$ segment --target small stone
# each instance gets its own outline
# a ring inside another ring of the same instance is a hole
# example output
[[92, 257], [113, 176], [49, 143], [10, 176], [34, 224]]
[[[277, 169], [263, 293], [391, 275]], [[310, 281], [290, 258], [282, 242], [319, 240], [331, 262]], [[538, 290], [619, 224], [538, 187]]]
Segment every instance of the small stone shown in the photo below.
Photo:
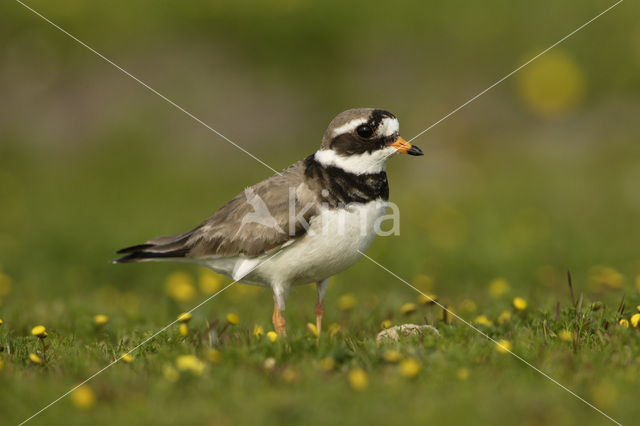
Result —
[[430, 325], [403, 324], [383, 330], [376, 335], [376, 342], [393, 342], [398, 341], [402, 338], [413, 336], [420, 336], [425, 334], [429, 334], [440, 337], [439, 331], [434, 327]]

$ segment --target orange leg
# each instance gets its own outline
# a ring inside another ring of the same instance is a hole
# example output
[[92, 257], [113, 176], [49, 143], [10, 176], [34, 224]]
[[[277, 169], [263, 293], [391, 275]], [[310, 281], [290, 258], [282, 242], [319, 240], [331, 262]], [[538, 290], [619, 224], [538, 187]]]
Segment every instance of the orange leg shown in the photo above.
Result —
[[322, 321], [324, 313], [324, 305], [323, 301], [318, 301], [316, 305], [315, 306], [316, 326], [318, 334], [318, 336], [320, 335], [322, 326]]
[[279, 309], [277, 304], [274, 304], [274, 314], [273, 312], [272, 320], [276, 333], [281, 336], [286, 336], [286, 322], [284, 317]]
[[320, 336], [323, 316], [324, 314], [324, 298], [329, 281], [330, 280], [326, 279], [316, 284], [317, 286], [318, 300], [315, 306], [316, 326], [318, 333], [318, 337]]

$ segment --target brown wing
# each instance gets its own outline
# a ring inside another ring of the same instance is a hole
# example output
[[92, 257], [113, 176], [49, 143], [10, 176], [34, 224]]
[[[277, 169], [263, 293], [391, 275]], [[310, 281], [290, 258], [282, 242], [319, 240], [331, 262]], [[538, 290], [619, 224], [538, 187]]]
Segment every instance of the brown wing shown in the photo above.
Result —
[[[302, 160], [281, 172], [243, 191], [226, 204], [194, 230], [173, 236], [159, 237], [142, 244], [122, 249], [117, 253], [128, 253], [123, 257], [115, 261], [119, 263], [187, 257], [196, 258], [215, 256], [232, 256], [239, 255], [256, 256], [276, 250], [298, 238], [306, 232], [306, 228], [300, 220], [290, 220], [297, 216], [302, 217], [307, 224], [317, 213], [317, 195], [305, 184], [304, 165]], [[294, 214], [290, 215], [290, 204], [295, 207]]]

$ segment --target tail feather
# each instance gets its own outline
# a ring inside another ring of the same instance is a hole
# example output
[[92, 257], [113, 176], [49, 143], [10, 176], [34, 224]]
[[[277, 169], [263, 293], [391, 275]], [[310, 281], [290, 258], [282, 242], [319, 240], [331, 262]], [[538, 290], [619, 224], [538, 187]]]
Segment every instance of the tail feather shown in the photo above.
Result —
[[115, 263], [125, 263], [138, 262], [152, 260], [158, 260], [176, 258], [183, 258], [187, 256], [193, 245], [189, 244], [189, 240], [195, 230], [188, 232], [172, 236], [162, 237], [150, 240], [145, 243], [127, 247], [117, 251], [116, 253], [126, 255], [112, 261]]
[[149, 260], [154, 260], [174, 258], [184, 258], [189, 251], [189, 248], [184, 248], [180, 249], [166, 252], [160, 252], [146, 251], [142, 250], [129, 253], [128, 254], [113, 261], [115, 263], [126, 263], [139, 262]]

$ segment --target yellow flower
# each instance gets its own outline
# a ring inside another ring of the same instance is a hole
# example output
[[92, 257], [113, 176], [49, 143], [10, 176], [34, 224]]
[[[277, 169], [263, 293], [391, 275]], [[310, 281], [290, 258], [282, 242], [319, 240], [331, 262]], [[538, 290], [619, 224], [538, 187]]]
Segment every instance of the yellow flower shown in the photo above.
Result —
[[475, 323], [489, 327], [493, 326], [493, 322], [488, 319], [485, 315], [478, 315], [474, 320]]
[[489, 287], [489, 293], [491, 297], [496, 298], [500, 297], [505, 293], [509, 291], [509, 282], [502, 278], [496, 278], [490, 282]]
[[272, 342], [273, 342], [277, 341], [279, 336], [278, 335], [277, 333], [273, 331], [269, 331], [268, 333], [267, 331], [267, 338]]
[[335, 323], [331, 323], [328, 328], [328, 330], [331, 336], [335, 336], [341, 329], [341, 327], [339, 324]]
[[417, 297], [418, 303], [425, 305], [431, 304], [436, 302], [437, 298], [438, 297], [434, 294], [430, 293], [426, 293], [422, 294], [419, 294]]
[[229, 313], [226, 317], [228, 323], [232, 325], [237, 325], [239, 322], [239, 316], [233, 313]]
[[109, 319], [106, 315], [102, 314], [98, 314], [94, 316], [93, 320], [94, 324], [99, 325], [97, 326], [102, 326], [108, 323]]
[[123, 354], [122, 354], [120, 359], [124, 362], [127, 363], [132, 363], [134, 359], [130, 354], [126, 353], [125, 353]]
[[569, 342], [573, 341], [573, 335], [571, 332], [571, 331], [564, 329], [566, 330], [561, 330], [558, 334], [558, 336], [562, 341]]
[[297, 374], [296, 370], [291, 367], [286, 367], [282, 372], [282, 377], [284, 381], [288, 383], [292, 383], [296, 381], [298, 377], [298, 372]]
[[572, 57], [562, 50], [553, 50], [528, 66], [516, 77], [517, 92], [526, 106], [539, 116], [550, 118], [565, 116], [579, 106], [585, 95], [586, 89], [586, 79], [583, 71]]
[[424, 292], [428, 291], [432, 291], [434, 287], [434, 282], [433, 278], [427, 275], [423, 274], [419, 274], [419, 275], [415, 277], [413, 281], [413, 285], [420, 290]]
[[214, 348], [212, 348], [207, 351], [205, 356], [208, 361], [212, 363], [216, 364], [220, 362], [222, 358], [222, 355], [220, 351]]
[[512, 347], [512, 345], [510, 341], [503, 339], [500, 340], [496, 342], [496, 350], [500, 353], [507, 353], [511, 351]]
[[472, 300], [467, 298], [468, 299], [463, 299], [460, 304], [460, 309], [462, 312], [466, 312], [471, 313], [476, 311], [477, 307], [476, 303]]
[[520, 297], [515, 297], [513, 300], [513, 305], [516, 309], [521, 311], [526, 309], [527, 308], [527, 304], [526, 300]]
[[[636, 276], [635, 283], [636, 288], [640, 293], [640, 274]], [[637, 308], [640, 312], [640, 305], [638, 305]]]
[[395, 350], [387, 350], [383, 355], [384, 358], [386, 362], [392, 363], [396, 363], [400, 361], [402, 359], [402, 355], [399, 351]]
[[0, 319], [0, 326], [3, 325], [3, 321], [4, 320]]
[[40, 364], [43, 362], [41, 358], [36, 354], [34, 353], [30, 353], [29, 355], [29, 359], [34, 363], [36, 364]]
[[323, 371], [328, 372], [333, 370], [335, 366], [335, 362], [333, 358], [331, 357], [324, 357], [320, 362], [320, 367]]
[[462, 367], [456, 371], [456, 375], [458, 379], [463, 381], [468, 379], [470, 372], [468, 368]]
[[497, 320], [498, 324], [502, 325], [510, 321], [511, 317], [511, 313], [508, 311], [504, 311], [498, 316]]
[[382, 329], [387, 329], [391, 327], [392, 326], [392, 322], [388, 319], [382, 321], [380, 326], [381, 326]]
[[350, 293], [347, 293], [339, 297], [338, 302], [338, 306], [340, 310], [345, 311], [349, 311], [353, 309], [357, 304], [357, 300], [354, 294]]
[[640, 313], [635, 313], [637, 314], [632, 315], [630, 319], [630, 322], [633, 327], [638, 327], [638, 325], [640, 321]]
[[307, 328], [315, 338], [319, 337], [319, 334], [317, 328], [315, 324], [309, 322], [306, 325]]
[[196, 375], [202, 375], [205, 368], [205, 364], [194, 355], [180, 355], [176, 360], [176, 366], [179, 371], [184, 371], [189, 372]]
[[637, 305], [636, 308], [637, 311], [640, 312], [640, 305]]
[[264, 334], [264, 330], [262, 326], [256, 324], [254, 327], [253, 333], [256, 338], [261, 338]]
[[624, 276], [619, 272], [611, 267], [603, 266], [597, 266], [590, 269], [589, 274], [589, 281], [592, 287], [598, 287], [602, 286], [614, 289], [618, 289], [621, 288], [624, 280]]
[[360, 368], [355, 368], [350, 370], [348, 374], [348, 381], [351, 387], [355, 390], [362, 391], [368, 387], [368, 377], [366, 372]]
[[186, 323], [182, 323], [180, 324], [179, 325], [179, 334], [184, 337], [188, 336], [189, 332], [189, 329], [187, 324]]
[[180, 314], [177, 319], [178, 322], [185, 323], [189, 322], [192, 318], [192, 314], [190, 312], [186, 312]]
[[86, 385], [82, 385], [77, 388], [71, 393], [70, 397], [73, 404], [76, 408], [84, 410], [92, 408], [94, 406], [96, 398], [94, 393], [90, 387]]
[[407, 358], [400, 363], [400, 370], [402, 375], [407, 378], [413, 378], [417, 376], [420, 370], [420, 363], [416, 359], [412, 358]]
[[618, 323], [619, 325], [625, 328], [629, 328], [629, 321], [623, 318], [624, 319], [620, 319]]
[[276, 365], [276, 359], [272, 357], [268, 357], [270, 358], [266, 358], [263, 364], [263, 368], [267, 371], [270, 371], [274, 369]]
[[33, 327], [32, 332], [31, 330], [32, 335], [36, 336], [39, 338], [46, 338], [48, 335], [44, 326], [40, 325]]
[[406, 303], [401, 306], [400, 311], [405, 315], [409, 315], [413, 313], [417, 310], [417, 308], [416, 304], [412, 303], [408, 302], [410, 303]]
[[222, 286], [222, 280], [221, 276], [209, 269], [202, 269], [199, 276], [199, 287], [201, 292], [206, 295], [211, 295], [218, 291]]
[[168, 296], [178, 302], [187, 302], [192, 300], [196, 297], [196, 292], [191, 275], [182, 271], [175, 271], [166, 278], [165, 289]]
[[163, 374], [166, 379], [170, 382], [176, 382], [179, 378], [179, 373], [172, 365], [168, 364], [166, 364], [163, 368]]

